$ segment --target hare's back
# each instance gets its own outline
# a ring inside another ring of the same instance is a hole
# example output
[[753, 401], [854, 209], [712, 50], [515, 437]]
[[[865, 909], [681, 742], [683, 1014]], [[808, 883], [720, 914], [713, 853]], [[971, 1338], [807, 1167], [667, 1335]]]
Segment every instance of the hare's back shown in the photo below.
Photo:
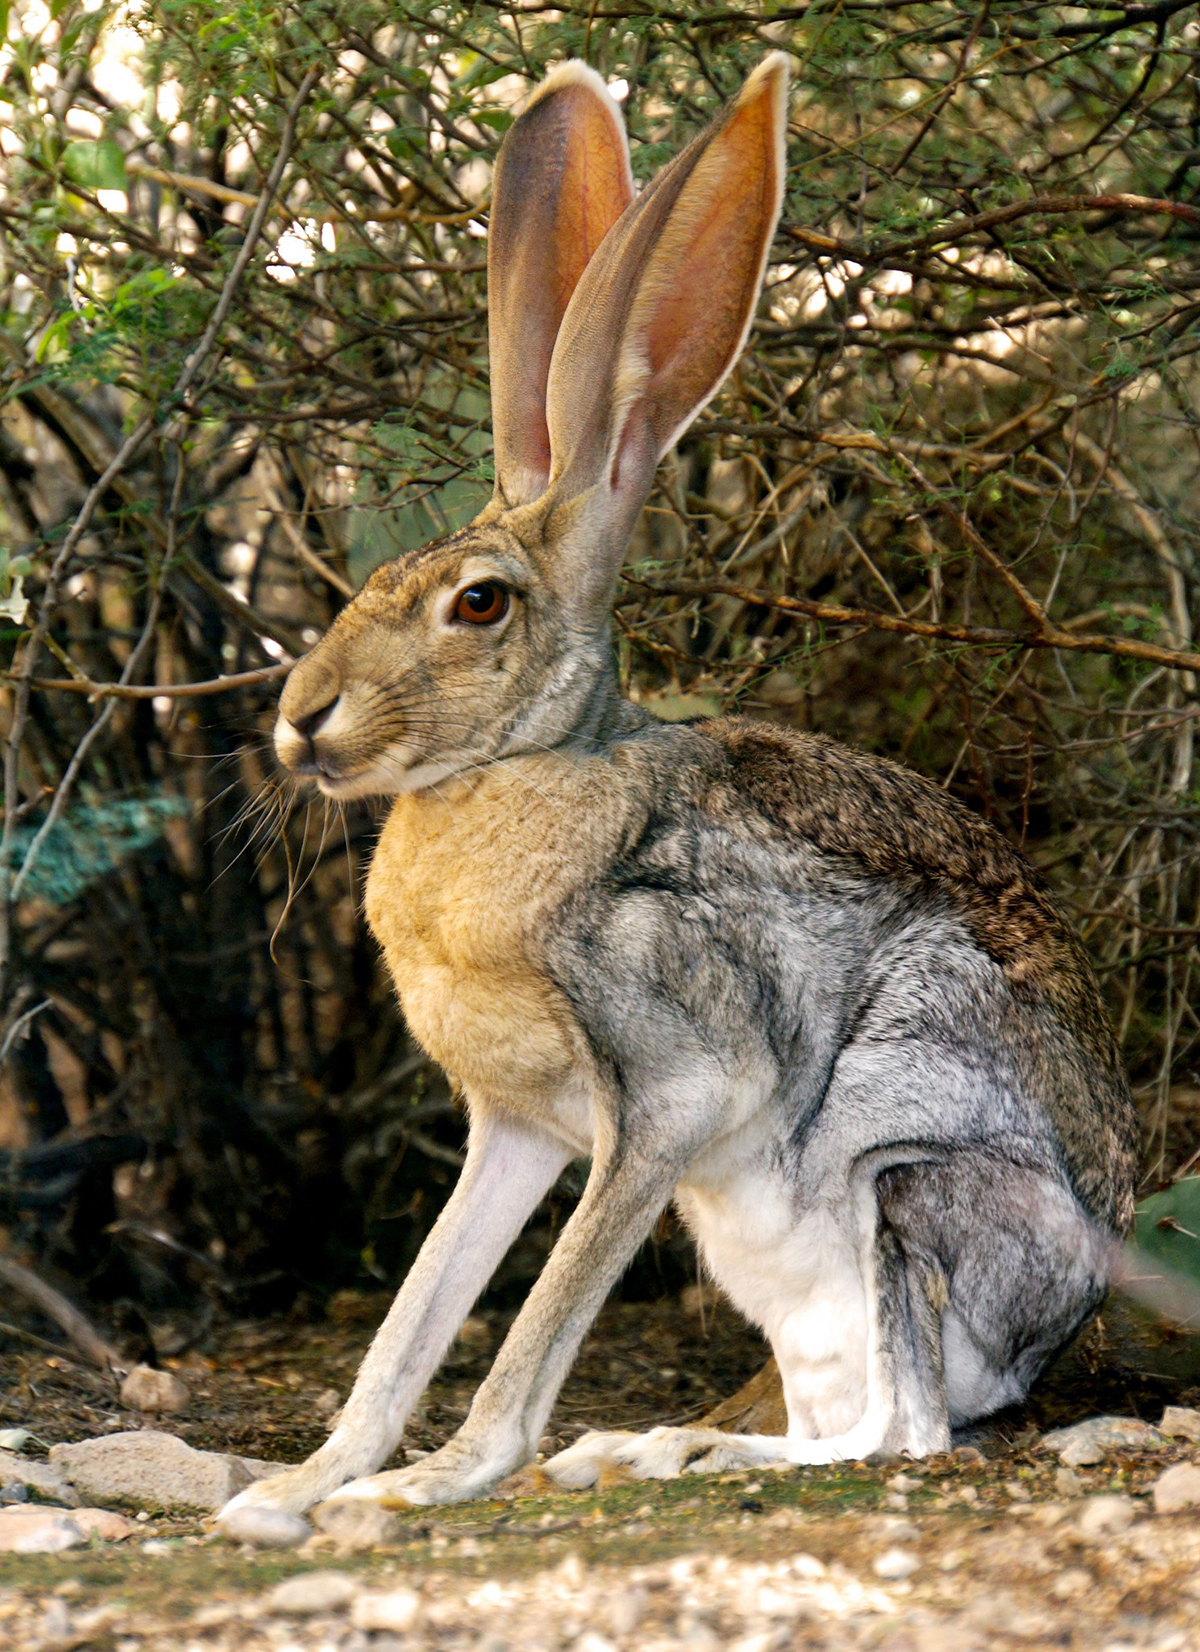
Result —
[[746, 829], [778, 837], [781, 846], [806, 845], [843, 876], [884, 887], [906, 907], [953, 911], [975, 947], [997, 967], [1031, 1034], [1023, 1052], [1031, 1081], [1050, 1117], [1072, 1180], [1092, 1212], [1123, 1227], [1131, 1217], [1131, 1192], [1136, 1156], [1136, 1125], [1127, 1079], [1088, 958], [1056, 901], [1021, 855], [995, 829], [935, 785], [901, 766], [822, 737], [732, 717], [699, 725], [698, 730], [715, 748], [709, 806]]

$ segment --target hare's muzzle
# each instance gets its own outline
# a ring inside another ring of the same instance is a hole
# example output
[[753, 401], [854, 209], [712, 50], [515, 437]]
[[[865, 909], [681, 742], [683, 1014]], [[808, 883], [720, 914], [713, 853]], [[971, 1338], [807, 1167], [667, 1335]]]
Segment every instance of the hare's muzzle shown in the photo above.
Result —
[[338, 760], [337, 745], [342, 700], [341, 686], [337, 676], [320, 657], [323, 651], [319, 645], [314, 652], [297, 663], [287, 679], [280, 702], [280, 709], [274, 732], [276, 754], [282, 765], [294, 774], [316, 778], [336, 779], [341, 775], [343, 766]]

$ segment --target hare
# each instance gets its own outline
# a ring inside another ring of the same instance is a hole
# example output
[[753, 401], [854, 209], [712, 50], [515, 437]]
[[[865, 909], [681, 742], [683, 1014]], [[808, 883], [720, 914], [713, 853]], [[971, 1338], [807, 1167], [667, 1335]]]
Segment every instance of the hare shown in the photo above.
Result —
[[[638, 1476], [946, 1450], [953, 1429], [1022, 1397], [1044, 1361], [1095, 1311], [1106, 1289], [1109, 1247], [1131, 1218], [1135, 1136], [1130, 1092], [1086, 957], [1051, 896], [1000, 834], [923, 778], [834, 742], [739, 718], [659, 724], [618, 692], [609, 610], [623, 555], [661, 459], [728, 375], [749, 331], [782, 198], [787, 69], [773, 53], [715, 121], [635, 198], [622, 119], [599, 77], [579, 62], [552, 71], [507, 133], [496, 167], [488, 251], [495, 495], [472, 526], [379, 568], [285, 683], [275, 737], [280, 761], [332, 798], [395, 797], [370, 867], [365, 905], [414, 1035], [461, 1087], [471, 1124], [463, 1174], [375, 1338], [331, 1437], [305, 1464], [251, 1486], [222, 1512], [226, 1531], [250, 1531], [246, 1511], [298, 1513], [331, 1496], [419, 1506], [480, 1497], [534, 1456], [560, 1385], [601, 1302], [673, 1199], [719, 1286], [772, 1343], [786, 1392], [786, 1437], [736, 1436], [691, 1427], [587, 1436], [543, 1465], [554, 1482], [583, 1487], [614, 1458]], [[587, 1187], [456, 1435], [420, 1462], [378, 1474], [457, 1330], [531, 1212], [572, 1158], [592, 1158]]]

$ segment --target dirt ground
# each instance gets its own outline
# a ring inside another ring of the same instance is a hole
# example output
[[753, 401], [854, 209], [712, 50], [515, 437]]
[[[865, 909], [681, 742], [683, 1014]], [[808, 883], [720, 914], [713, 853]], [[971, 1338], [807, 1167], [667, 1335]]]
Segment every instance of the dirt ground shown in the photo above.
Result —
[[[326, 1536], [283, 1554], [244, 1551], [213, 1538], [203, 1524], [141, 1509], [136, 1537], [55, 1556], [0, 1556], [0, 1646], [18, 1652], [141, 1652], [145, 1647], [207, 1651], [417, 1652], [423, 1648], [591, 1652], [678, 1648], [693, 1652], [776, 1652], [787, 1647], [932, 1652], [1051, 1647], [1091, 1652], [1187, 1652], [1200, 1647], [1200, 1509], [1156, 1515], [1147, 1492], [1166, 1465], [1200, 1455], [1183, 1441], [1149, 1455], [1117, 1454], [1096, 1467], [1066, 1470], [1037, 1444], [1042, 1430], [1106, 1411], [1156, 1422], [1164, 1404], [1200, 1403], [1200, 1338], [1168, 1335], [1116, 1303], [1040, 1385], [1027, 1406], [948, 1455], [917, 1464], [894, 1462], [612, 1484], [599, 1493], [526, 1496], [402, 1514], [394, 1538], [370, 1552], [340, 1552]], [[321, 1323], [230, 1324], [175, 1362], [193, 1393], [188, 1412], [159, 1423], [197, 1446], [290, 1462], [319, 1444], [386, 1303], [383, 1298], [342, 1294]], [[590, 1425], [633, 1428], [694, 1421], [759, 1368], [763, 1351], [726, 1306], [683, 1300], [608, 1306], [565, 1388], [544, 1447], [556, 1449]], [[27, 1427], [47, 1443], [149, 1424], [120, 1407], [109, 1382], [29, 1336], [54, 1334], [32, 1323], [0, 1332], [0, 1428]], [[503, 1335], [505, 1316], [486, 1312], [470, 1320], [408, 1433], [411, 1447], [428, 1450], [452, 1433]], [[280, 1606], [271, 1591], [286, 1577], [333, 1570], [343, 1581], [319, 1585], [345, 1600], [304, 1616]]]

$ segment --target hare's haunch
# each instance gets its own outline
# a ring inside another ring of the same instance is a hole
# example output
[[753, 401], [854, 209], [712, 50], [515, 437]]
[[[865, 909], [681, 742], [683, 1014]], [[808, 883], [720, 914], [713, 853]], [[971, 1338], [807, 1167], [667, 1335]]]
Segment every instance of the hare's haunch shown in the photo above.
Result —
[[[564, 1486], [587, 1485], [613, 1459], [650, 1478], [686, 1470], [945, 1450], [954, 1428], [1022, 1397], [1042, 1365], [1103, 1299], [1111, 1241], [1130, 1222], [1135, 1138], [1129, 1090], [1088, 963], [1052, 898], [999, 834], [919, 776], [823, 739], [738, 720], [662, 726], [619, 695], [608, 618], [620, 562], [661, 458], [728, 375], [749, 330], [783, 193], [786, 59], [773, 53], [714, 123], [635, 197], [622, 118], [597, 75], [577, 62], [554, 70], [510, 129], [497, 162], [489, 242], [490, 337], [497, 475], [495, 497], [470, 528], [380, 568], [286, 682], [275, 739], [281, 762], [335, 799], [385, 793], [396, 799], [371, 865], [366, 905], [413, 1033], [461, 1086], [471, 1118], [462, 1176], [373, 1343], [334, 1433], [307, 1463], [248, 1488], [221, 1515], [227, 1532], [253, 1536], [256, 1510], [299, 1512], [330, 1496], [425, 1504], [481, 1496], [534, 1455], [560, 1384], [598, 1307], [669, 1201], [676, 1202], [717, 1282], [772, 1342], [784, 1385], [789, 1429], [778, 1439], [659, 1427], [644, 1435], [591, 1434], [544, 1466]], [[455, 1438], [420, 1463], [378, 1474], [461, 1322], [530, 1213], [571, 1158], [591, 1156], [589, 1184]]]

